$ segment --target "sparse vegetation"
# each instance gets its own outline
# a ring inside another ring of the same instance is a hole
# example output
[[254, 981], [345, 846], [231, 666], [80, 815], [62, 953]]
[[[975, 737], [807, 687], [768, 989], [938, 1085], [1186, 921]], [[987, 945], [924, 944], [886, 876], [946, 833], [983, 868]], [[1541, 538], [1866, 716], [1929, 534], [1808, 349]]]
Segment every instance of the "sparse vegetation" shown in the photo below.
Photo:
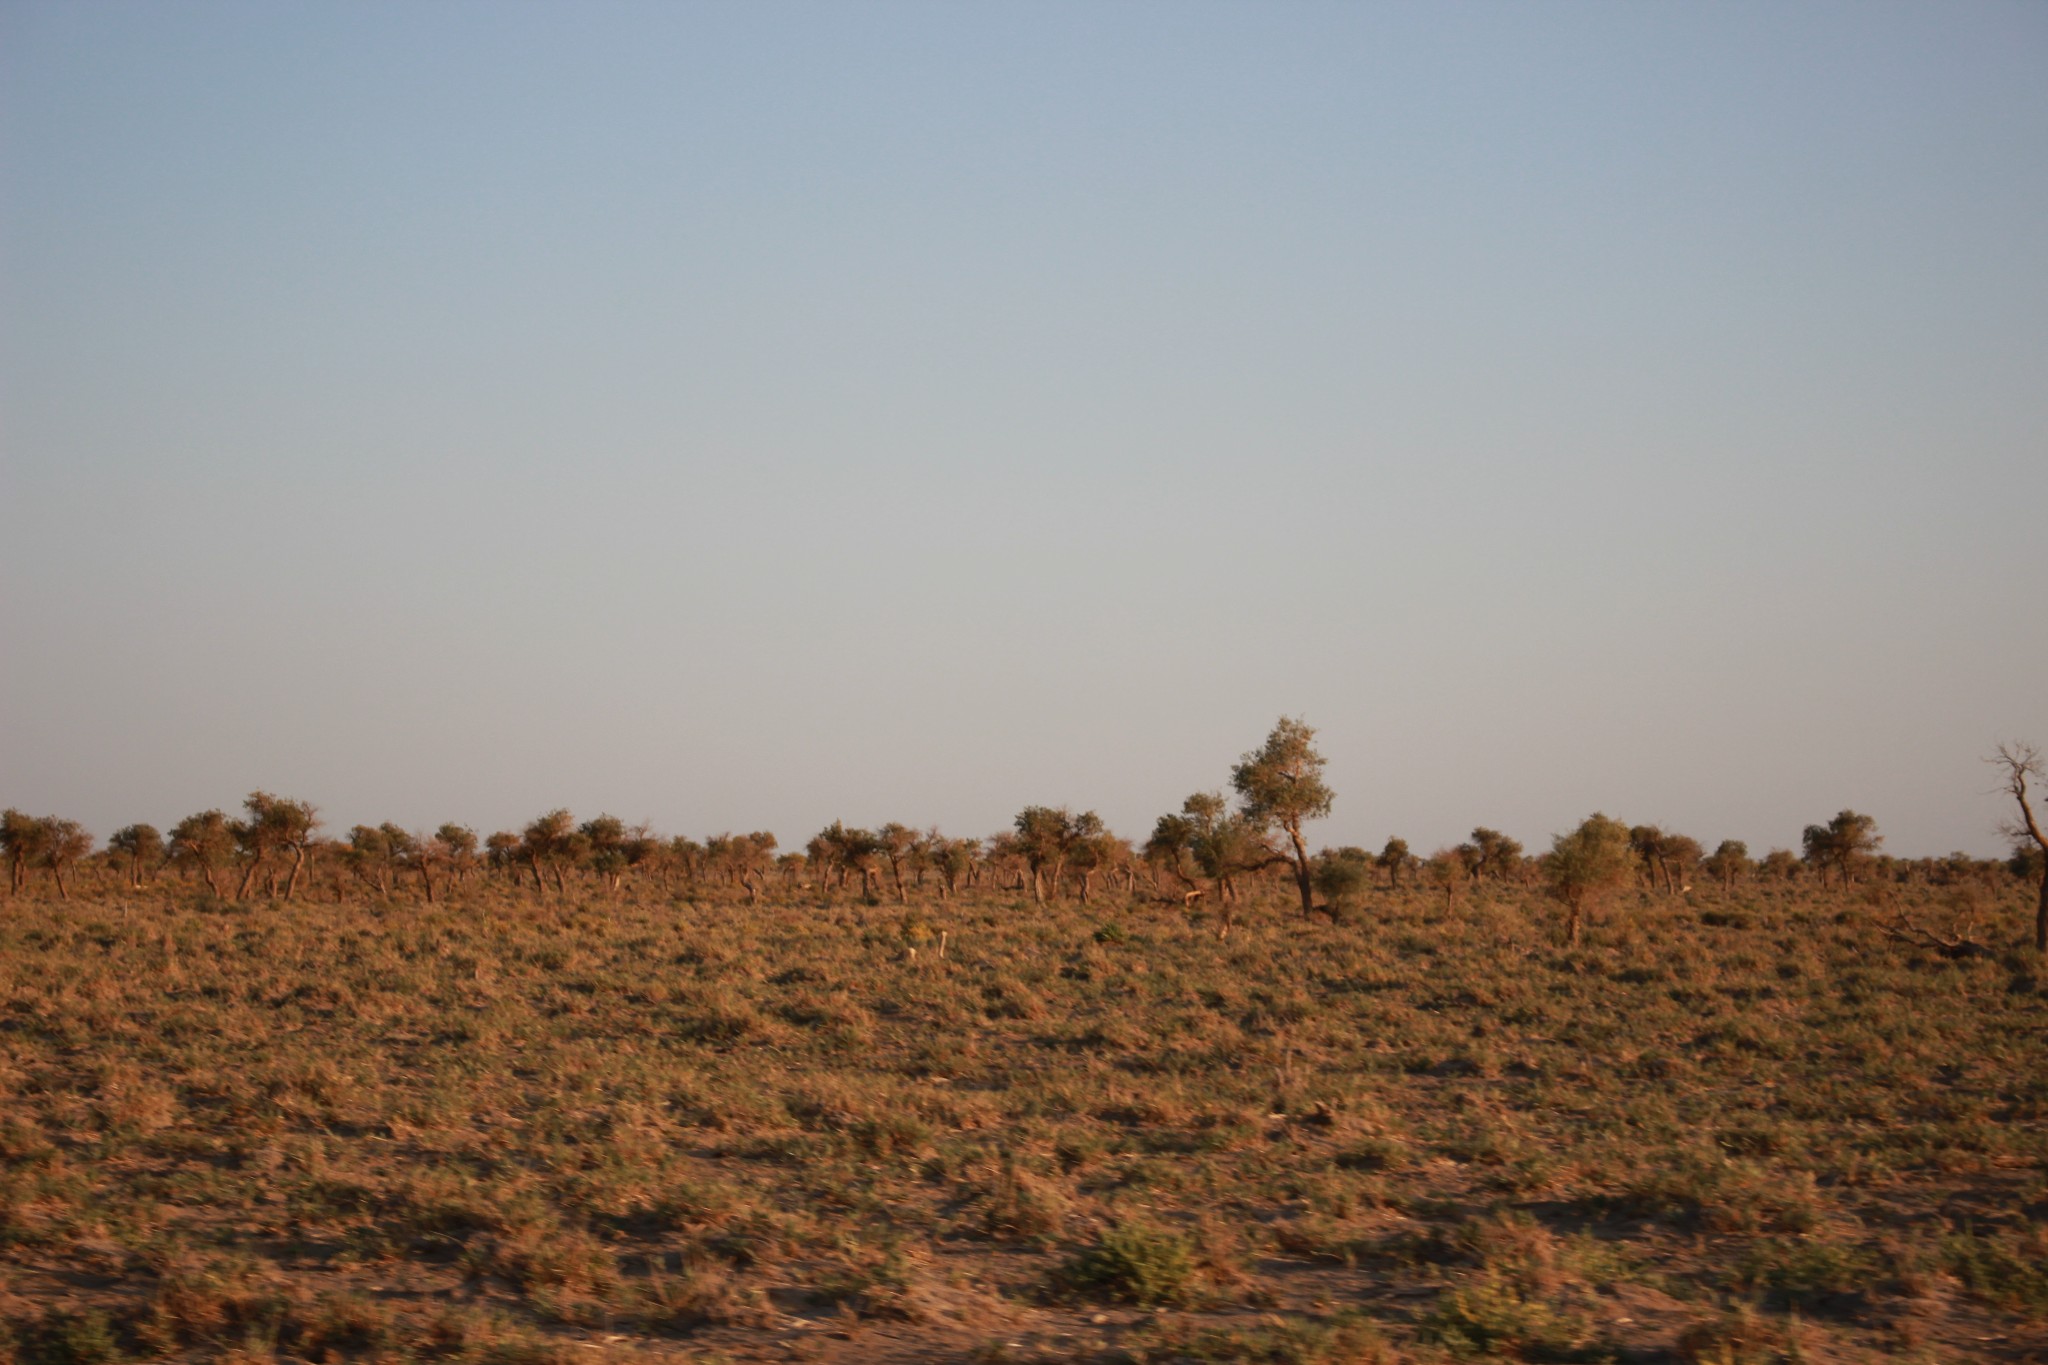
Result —
[[[556, 1361], [614, 1348], [648, 1358], [1244, 1361], [2037, 1359], [2048, 1347], [2048, 988], [2028, 944], [2034, 887], [2000, 862], [1865, 858], [1852, 879], [1752, 875], [1739, 848], [1686, 894], [1687, 845], [1597, 816], [1533, 863], [1491, 829], [1430, 862], [1460, 869], [1454, 885], [1396, 878], [1409, 857], [1331, 849], [1309, 864], [1333, 922], [1303, 920], [1294, 858], [1275, 847], [1203, 903], [1200, 834], [1249, 815], [1193, 800], [1137, 859], [1094, 821], [1051, 810], [986, 843], [832, 826], [791, 863], [765, 834], [678, 841], [560, 811], [480, 844], [457, 825], [406, 841], [371, 826], [324, 847], [294, 819], [267, 840], [210, 811], [163, 840], [173, 873], [136, 867], [141, 835], [77, 862], [61, 892], [38, 842], [49, 823], [8, 814], [19, 883], [0, 932], [0, 1361], [188, 1359]], [[1937, 924], [1966, 902], [1979, 952], [1960, 955], [1888, 930], [1901, 917]], [[1603, 911], [1561, 934], [1553, 906], [1574, 885]]]

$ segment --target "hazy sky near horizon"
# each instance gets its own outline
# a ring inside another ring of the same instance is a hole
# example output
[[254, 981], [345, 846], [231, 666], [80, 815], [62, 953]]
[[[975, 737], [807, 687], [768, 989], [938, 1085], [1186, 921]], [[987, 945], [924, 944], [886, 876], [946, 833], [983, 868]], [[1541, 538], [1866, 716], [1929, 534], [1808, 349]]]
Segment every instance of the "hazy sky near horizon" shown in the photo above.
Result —
[[834, 818], [990, 832], [1026, 803], [1092, 806], [1128, 836], [1227, 772], [1283, 713], [1318, 726], [1339, 800], [1321, 841], [1439, 845], [1488, 823], [1538, 846], [1594, 809], [1764, 849], [1847, 806], [1875, 815], [1893, 852], [2002, 851], [1986, 755], [2001, 738], [2048, 740], [2048, 6], [2033, 3], [1417, 4], [13, 3], [0, 20], [0, 802], [111, 828], [234, 804], [258, 786], [316, 802], [329, 820], [512, 827], [555, 805], [691, 833], [768, 827], [794, 845]]

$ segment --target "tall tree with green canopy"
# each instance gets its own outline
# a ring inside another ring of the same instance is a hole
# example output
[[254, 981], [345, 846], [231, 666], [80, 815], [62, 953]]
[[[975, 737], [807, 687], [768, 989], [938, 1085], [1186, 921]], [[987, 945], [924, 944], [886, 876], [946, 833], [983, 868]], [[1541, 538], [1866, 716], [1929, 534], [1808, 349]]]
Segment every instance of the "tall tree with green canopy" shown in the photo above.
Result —
[[68, 870], [92, 851], [93, 839], [78, 822], [53, 815], [41, 818], [41, 865], [49, 871], [61, 898], [68, 901], [69, 895], [65, 875]]
[[899, 822], [892, 821], [881, 826], [875, 833], [879, 854], [887, 864], [899, 904], [907, 904], [907, 893], [903, 872], [905, 866], [912, 861], [920, 836], [919, 832]]
[[1376, 866], [1389, 873], [1390, 887], [1399, 890], [1401, 872], [1410, 867], [1415, 859], [1406, 840], [1399, 837], [1389, 837], [1375, 861]]
[[1803, 857], [1821, 873], [1824, 885], [1830, 868], [1836, 873], [1843, 888], [1853, 883], [1855, 870], [1882, 846], [1883, 839], [1877, 832], [1875, 818], [1844, 809], [1825, 825], [1809, 825], [1802, 835]]
[[[750, 905], [757, 903], [766, 878], [776, 864], [777, 836], [768, 831], [755, 831], [743, 834], [729, 836], [728, 857], [736, 880], [745, 891]], [[629, 843], [629, 856], [634, 846]]]
[[828, 877], [836, 870], [836, 884], [842, 889], [849, 875], [857, 870], [860, 874], [863, 899], [879, 899], [881, 845], [875, 833], [870, 829], [845, 826], [842, 821], [836, 820], [806, 845], [811, 863], [819, 871], [818, 884], [822, 892], [830, 891]]
[[223, 811], [213, 809], [185, 817], [174, 826], [169, 835], [170, 861], [175, 866], [196, 870], [214, 896], [220, 897], [223, 890], [216, 874], [231, 860], [235, 845], [235, 837]]
[[521, 851], [533, 874], [537, 891], [544, 893], [546, 886], [544, 871], [552, 871], [559, 895], [566, 896], [564, 865], [579, 859], [585, 841], [568, 809], [556, 809], [540, 816], [526, 826], [521, 836]]
[[1567, 941], [1577, 945], [1585, 912], [1604, 893], [1630, 879], [1635, 855], [1629, 827], [1597, 811], [1569, 833], [1555, 836], [1550, 854], [1543, 860], [1543, 872], [1551, 892], [1567, 906]]
[[[247, 862], [236, 899], [246, 899], [258, 874], [272, 855], [290, 851], [293, 857], [284, 892], [285, 901], [293, 898], [315, 833], [321, 823], [314, 805], [258, 790], [250, 793], [244, 802], [245, 819], [231, 823], [230, 829]], [[269, 881], [274, 893], [275, 876]]]
[[0, 813], [0, 851], [4, 851], [9, 863], [9, 894], [19, 894], [25, 886], [29, 868], [37, 863], [42, 855], [43, 826], [39, 820], [19, 810], [9, 808]]
[[130, 889], [140, 889], [144, 884], [145, 867], [152, 869], [163, 860], [165, 853], [164, 841], [159, 831], [152, 825], [141, 823], [124, 827], [109, 837], [108, 847], [111, 852], [122, 855], [128, 860]]
[[1188, 846], [1198, 870], [1213, 881], [1226, 934], [1231, 922], [1227, 907], [1238, 901], [1235, 878], [1267, 868], [1287, 857], [1273, 850], [1268, 824], [1241, 812], [1232, 812], [1220, 793], [1194, 793], [1184, 801], [1181, 816], [1191, 831]]
[[1246, 754], [1233, 770], [1232, 781], [1246, 816], [1258, 824], [1279, 827], [1290, 841], [1303, 915], [1314, 913], [1314, 895], [1311, 861], [1301, 829], [1303, 823], [1329, 815], [1335, 795], [1322, 778], [1325, 760], [1313, 746], [1315, 731], [1299, 719], [1283, 717], [1277, 722], [1261, 749]]
[[1748, 874], [1754, 867], [1745, 841], [1730, 839], [1721, 841], [1704, 865], [1709, 874], [1715, 877], [1724, 888], [1731, 888], [1736, 880]]
[[584, 856], [608, 897], [617, 896], [629, 863], [627, 849], [629, 832], [621, 819], [607, 813], [583, 823], [578, 831], [583, 841]]
[[478, 837], [474, 830], [450, 821], [439, 827], [434, 836], [437, 851], [457, 887], [461, 886], [477, 863]]
[[350, 831], [347, 847], [342, 856], [348, 869], [381, 895], [388, 897], [392, 889], [392, 876], [406, 845], [411, 843], [411, 835], [395, 825], [388, 822], [381, 826], [355, 825]]
[[1520, 842], [1496, 830], [1486, 827], [1478, 827], [1471, 832], [1470, 841], [1477, 854], [1476, 864], [1472, 870], [1475, 876], [1482, 876], [1504, 881], [1513, 878], [1520, 867], [1523, 849]]
[[1197, 834], [1196, 824], [1187, 814], [1160, 815], [1143, 849], [1144, 860], [1155, 872], [1154, 884], [1157, 888], [1156, 872], [1162, 868], [1179, 880], [1184, 893], [1195, 889], [1196, 883], [1188, 873], [1186, 861]]
[[1066, 807], [1029, 806], [1016, 816], [1014, 824], [1018, 850], [1029, 866], [1035, 903], [1044, 903], [1048, 867], [1053, 896], [1057, 897], [1067, 861], [1084, 842], [1102, 836], [1106, 827], [1093, 810], [1075, 814]]

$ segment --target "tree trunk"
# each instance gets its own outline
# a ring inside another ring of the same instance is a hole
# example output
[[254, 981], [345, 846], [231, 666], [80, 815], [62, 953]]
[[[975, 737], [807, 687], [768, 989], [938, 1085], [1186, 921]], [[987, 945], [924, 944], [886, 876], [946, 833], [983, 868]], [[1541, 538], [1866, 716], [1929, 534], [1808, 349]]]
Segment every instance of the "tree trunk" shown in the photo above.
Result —
[[1309, 860], [1304, 841], [1297, 826], [1289, 826], [1287, 830], [1294, 850], [1295, 872], [1304, 918], [1310, 917], [1314, 910], [1312, 881]]
[[1034, 867], [1031, 872], [1031, 885], [1033, 894], [1034, 904], [1042, 906], [1044, 904], [1043, 875], [1040, 869]]
[[2038, 953], [2048, 954], [2048, 838], [2037, 821], [2027, 797], [2026, 778], [2033, 769], [2015, 762], [2011, 773], [2012, 791], [2020, 810], [2024, 831], [2034, 842], [2043, 859], [2035, 925], [2035, 948]]
[[295, 849], [295, 858], [286, 885], [284, 899], [288, 902], [294, 898], [296, 887], [307, 856], [307, 848], [302, 844]]
[[262, 864], [262, 859], [258, 854], [249, 864], [236, 893], [236, 900], [245, 900], [253, 885], [256, 875]]
[[2041, 850], [2043, 854], [2043, 866], [2039, 891], [2035, 928], [2035, 945], [2037, 952], [2048, 955], [2048, 845], [2044, 845]]

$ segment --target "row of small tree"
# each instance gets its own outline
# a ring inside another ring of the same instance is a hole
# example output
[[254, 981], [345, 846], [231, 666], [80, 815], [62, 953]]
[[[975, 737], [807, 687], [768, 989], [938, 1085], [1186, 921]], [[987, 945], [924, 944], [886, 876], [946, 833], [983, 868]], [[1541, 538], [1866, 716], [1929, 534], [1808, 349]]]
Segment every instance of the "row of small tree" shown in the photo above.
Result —
[[[1543, 885], [1567, 906], [1569, 934], [1575, 939], [1588, 902], [1626, 883], [1680, 895], [1703, 873], [1726, 887], [1753, 876], [1787, 878], [1808, 869], [1825, 885], [1849, 886], [1872, 870], [1952, 881], [1978, 868], [1965, 854], [1908, 864], [1879, 858], [1882, 841], [1873, 818], [1848, 809], [1804, 830], [1800, 855], [1780, 848], [1755, 861], [1741, 840], [1724, 840], [1709, 855], [1695, 839], [1651, 825], [1628, 826], [1597, 812], [1534, 858], [1501, 831], [1479, 826], [1467, 841], [1420, 858], [1397, 836], [1375, 854], [1351, 845], [1310, 854], [1302, 826], [1329, 813], [1334, 800], [1310, 726], [1283, 717], [1260, 748], [1245, 754], [1231, 772], [1234, 803], [1219, 792], [1197, 792], [1157, 822], [1141, 849], [1111, 832], [1095, 812], [1041, 805], [1025, 806], [1009, 828], [985, 839], [958, 838], [893, 822], [871, 830], [833, 822], [798, 851], [782, 851], [772, 832], [665, 838], [606, 814], [580, 823], [562, 808], [481, 841], [473, 829], [450, 822], [425, 835], [389, 823], [353, 826], [344, 839], [323, 839], [315, 806], [259, 790], [248, 795], [239, 818], [214, 809], [187, 816], [165, 834], [144, 823], [116, 830], [97, 860], [138, 889], [169, 868], [203, 884], [216, 896], [293, 898], [313, 879], [339, 900], [351, 889], [386, 897], [411, 882], [429, 902], [480, 875], [566, 897], [573, 881], [616, 897], [631, 874], [663, 889], [729, 885], [756, 902], [771, 884], [830, 895], [854, 882], [867, 900], [933, 885], [943, 898], [982, 884], [1031, 893], [1036, 902], [1070, 893], [1087, 903], [1098, 880], [1132, 893], [1143, 877], [1157, 894], [1177, 894], [1186, 903], [1212, 895], [1227, 929], [1246, 880], [1290, 872], [1303, 914], [1340, 909], [1378, 881], [1432, 885], [1454, 906], [1462, 888], [1476, 882]], [[0, 845], [13, 895], [40, 869], [67, 900], [76, 868], [95, 859], [92, 838], [76, 821], [0, 812]], [[2012, 871], [2040, 882], [2036, 945], [2048, 952], [2048, 840], [2032, 811], [2029, 783], [2042, 781], [2043, 761], [2033, 746], [2002, 746], [1994, 757], [2020, 816], [2007, 830], [2016, 843]]]

